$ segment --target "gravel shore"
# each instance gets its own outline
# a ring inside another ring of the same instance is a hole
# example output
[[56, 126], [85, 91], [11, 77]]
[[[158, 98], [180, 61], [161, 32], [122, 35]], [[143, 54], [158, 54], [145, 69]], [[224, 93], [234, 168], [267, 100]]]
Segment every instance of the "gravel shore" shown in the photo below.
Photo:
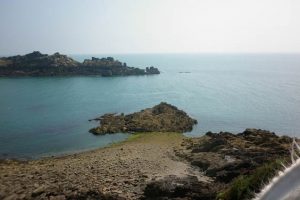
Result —
[[5, 160], [0, 162], [0, 199], [94, 199], [108, 199], [116, 197], [122, 199], [138, 199], [143, 196], [143, 191], [146, 185], [149, 181], [158, 180], [171, 175], [175, 175], [179, 177], [184, 177], [190, 175], [197, 176], [199, 181], [206, 182], [210, 180], [187, 162], [176, 157], [174, 153], [174, 148], [179, 148], [185, 137], [181, 134], [173, 133], [149, 133], [133, 135], [127, 141], [112, 145], [108, 147], [87, 152], [55, 158], [48, 158], [30, 161], [19, 161]]

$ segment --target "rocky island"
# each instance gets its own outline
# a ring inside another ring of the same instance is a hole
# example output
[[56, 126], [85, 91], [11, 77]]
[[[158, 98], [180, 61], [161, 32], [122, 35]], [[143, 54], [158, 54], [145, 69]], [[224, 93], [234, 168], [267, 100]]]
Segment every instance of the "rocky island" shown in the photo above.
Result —
[[82, 75], [89, 75], [112, 76], [144, 75], [159, 74], [160, 72], [158, 69], [152, 66], [145, 69], [143, 69], [127, 66], [127, 64], [119, 61], [111, 57], [103, 58], [98, 58], [92, 57], [92, 59], [85, 59], [82, 63], [78, 62], [71, 58], [65, 55], [59, 53], [55, 53], [52, 55], [43, 54], [37, 51], [21, 56], [21, 55], [0, 58], [0, 76], [59, 76]]
[[90, 132], [97, 135], [99, 134], [116, 133], [125, 132], [129, 133], [136, 132], [177, 132], [184, 133], [182, 132], [192, 131], [193, 125], [197, 124], [197, 120], [191, 118], [183, 111], [174, 106], [164, 102], [163, 102], [153, 107], [145, 109], [131, 114], [126, 115], [122, 114], [118, 115], [114, 114], [106, 114], [100, 117], [95, 119], [100, 121], [100, 126], [95, 128], [91, 128]]

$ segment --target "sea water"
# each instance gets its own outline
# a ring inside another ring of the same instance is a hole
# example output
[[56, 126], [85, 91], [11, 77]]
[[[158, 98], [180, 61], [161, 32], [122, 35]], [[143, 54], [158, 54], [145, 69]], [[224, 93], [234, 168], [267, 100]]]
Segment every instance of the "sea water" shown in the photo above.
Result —
[[12, 78], [0, 78], [0, 156], [12, 158], [36, 158], [44, 156], [78, 152], [105, 146], [111, 143], [124, 140], [129, 134], [110, 134], [103, 136], [95, 136], [87, 131], [91, 128], [97, 126], [97, 122], [89, 122], [88, 120], [107, 113], [129, 113], [153, 106], [163, 101], [170, 103], [185, 111], [199, 122], [192, 132], [185, 134], [189, 136], [199, 136], [208, 131], [229, 131], [235, 133], [241, 132], [247, 128], [258, 128], [270, 130], [282, 135], [296, 136], [300, 137], [300, 55], [292, 54], [174, 54], [132, 54], [128, 55], [69, 55], [80, 62], [92, 56], [100, 57], [111, 56], [132, 66], [144, 68], [152, 65], [160, 69], [161, 75], [112, 77], [88, 76], [64, 77], [34, 77]]

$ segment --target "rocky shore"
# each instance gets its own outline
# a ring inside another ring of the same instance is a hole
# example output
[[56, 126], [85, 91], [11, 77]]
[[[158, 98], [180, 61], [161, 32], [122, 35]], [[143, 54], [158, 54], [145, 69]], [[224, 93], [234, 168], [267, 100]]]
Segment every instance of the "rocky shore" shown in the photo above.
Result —
[[261, 186], [274, 176], [279, 168], [276, 164], [277, 158], [286, 163], [284, 159], [289, 156], [289, 147], [291, 143], [291, 138], [284, 136], [278, 136], [271, 132], [257, 129], [248, 129], [241, 133], [235, 134], [226, 132], [214, 133], [209, 132], [204, 136], [197, 138], [188, 138], [178, 133], [160, 133], [134, 134], [126, 141], [102, 149], [56, 158], [49, 158], [25, 162], [8, 160], [0, 162], [0, 199], [127, 199], [174, 199], [178, 200], [207, 199], [239, 200], [250, 199], [254, 192], [258, 192]]
[[179, 132], [181, 133], [191, 131], [193, 127], [197, 122], [197, 120], [191, 118], [183, 111], [174, 106], [164, 102], [163, 102], [153, 107], [145, 109], [131, 114], [126, 115], [122, 114], [119, 115], [115, 114], [106, 114], [100, 117], [95, 119], [100, 121], [100, 126], [92, 129], [91, 128], [90, 132], [97, 135], [101, 134], [126, 132], [130, 133], [135, 132]]
[[18, 161], [2, 161], [0, 164], [0, 199], [102, 199], [138, 199], [143, 197], [144, 189], [148, 182], [156, 180], [172, 175], [179, 177], [184, 177], [188, 175], [195, 176], [200, 180], [205, 182], [209, 180], [200, 172], [186, 162], [181, 161], [174, 153], [174, 148], [179, 148], [184, 138], [182, 134], [172, 133], [150, 133], [134, 135], [127, 141], [105, 148], [73, 155], [57, 158], [49, 158], [38, 160], [22, 162]]
[[127, 66], [127, 64], [119, 61], [111, 57], [103, 58], [98, 58], [92, 57], [92, 59], [87, 59], [80, 63], [65, 55], [58, 53], [51, 55], [43, 54], [37, 51], [21, 56], [21, 55], [0, 58], [0, 76], [59, 76], [82, 75], [90, 75], [113, 76], [142, 75], [160, 74], [159, 70], [153, 66], [143, 69]]
[[169, 177], [158, 181], [154, 181], [148, 184], [145, 190], [146, 199], [180, 199], [184, 200], [188, 199], [225, 200], [234, 200], [251, 199], [261, 188], [265, 184], [274, 176], [278, 170], [282, 168], [281, 163], [288, 163], [290, 155], [289, 150], [292, 140], [289, 136], [284, 136], [279, 137], [275, 133], [258, 129], [247, 129], [243, 132], [238, 134], [234, 134], [227, 132], [214, 133], [208, 132], [205, 136], [198, 138], [185, 138], [182, 143], [180, 148], [175, 149], [175, 155], [182, 158], [193, 166], [197, 168], [213, 181], [207, 183], [199, 182], [194, 177], [190, 176], [183, 179], [176, 177], [171, 178]]

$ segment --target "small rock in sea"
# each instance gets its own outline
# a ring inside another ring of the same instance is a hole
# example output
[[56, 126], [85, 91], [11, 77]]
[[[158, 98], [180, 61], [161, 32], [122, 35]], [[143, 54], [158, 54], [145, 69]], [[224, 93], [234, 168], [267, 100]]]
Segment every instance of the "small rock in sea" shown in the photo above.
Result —
[[191, 131], [196, 123], [197, 125], [197, 120], [193, 119], [189, 116], [183, 111], [174, 106], [164, 102], [163, 102], [153, 107], [145, 109], [131, 114], [125, 115], [118, 115], [109, 113], [102, 116], [101, 115], [100, 126], [90, 129], [90, 132], [96, 135], [110, 134], [124, 132], [128, 133], [141, 132], [177, 132], [181, 133]]

